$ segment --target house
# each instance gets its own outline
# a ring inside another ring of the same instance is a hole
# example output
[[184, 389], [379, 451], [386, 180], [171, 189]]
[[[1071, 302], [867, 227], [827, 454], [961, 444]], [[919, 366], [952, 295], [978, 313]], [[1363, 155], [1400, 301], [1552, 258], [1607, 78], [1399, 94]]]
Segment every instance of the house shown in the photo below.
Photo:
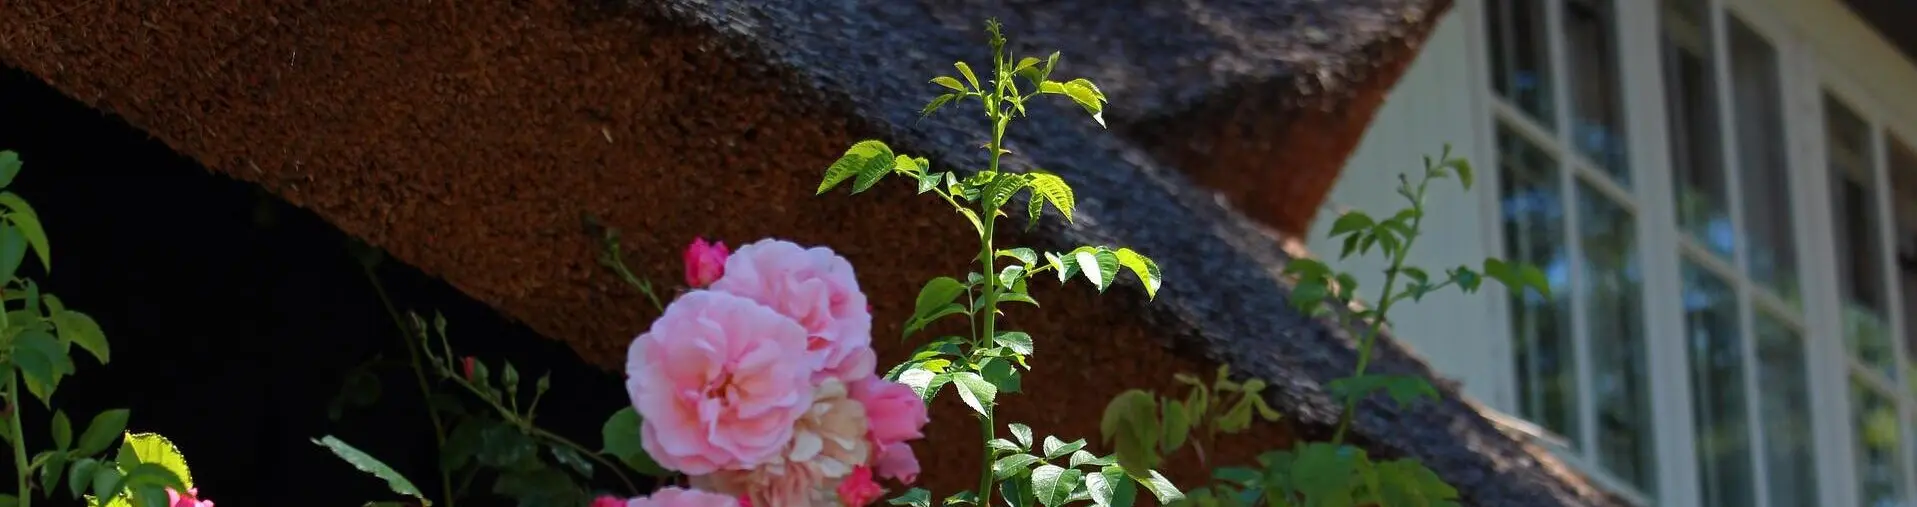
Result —
[[[929, 75], [983, 52], [982, 20], [1003, 19], [1021, 52], [1063, 50], [1060, 72], [1093, 78], [1113, 100], [1105, 130], [1074, 115], [1035, 116], [1010, 135], [1013, 167], [1043, 167], [1071, 178], [1080, 195], [1078, 222], [1001, 238], [1055, 249], [1089, 243], [1130, 245], [1155, 257], [1168, 274], [1157, 300], [1042, 287], [1046, 320], [1007, 317], [1040, 339], [1030, 396], [1011, 398], [1000, 414], [1061, 435], [1094, 435], [1103, 403], [1128, 387], [1173, 389], [1172, 374], [1224, 365], [1271, 382], [1268, 398], [1288, 419], [1252, 432], [1218, 458], [1241, 461], [1300, 438], [1326, 439], [1340, 412], [1324, 383], [1350, 373], [1357, 358], [1347, 332], [1291, 309], [1283, 265], [1305, 251], [1301, 235], [1335, 182], [1334, 203], [1367, 204], [1373, 167], [1414, 167], [1415, 157], [1490, 125], [1482, 95], [1462, 85], [1485, 68], [1464, 31], [1484, 9], [1470, 0], [1231, 1], [1107, 5], [1101, 2], [616, 1], [534, 0], [519, 2], [71, 2], [26, 0], [0, 4], [0, 19], [21, 20], [0, 36], [0, 62], [25, 70], [81, 102], [124, 119], [218, 173], [253, 183], [570, 347], [591, 364], [615, 368], [642, 322], [640, 298], [594, 264], [598, 239], [581, 224], [586, 217], [623, 229], [640, 274], [664, 279], [676, 270], [676, 250], [694, 235], [740, 242], [772, 235], [832, 247], [854, 261], [888, 337], [921, 281], [964, 265], [970, 254], [941, 249], [967, 240], [937, 205], [894, 190], [826, 200], [811, 195], [821, 170], [856, 139], [876, 137], [950, 168], [980, 166], [976, 126], [951, 114], [918, 119]], [[1361, 405], [1353, 440], [1379, 455], [1419, 457], [1478, 506], [1629, 505], [1632, 488], [1600, 484], [1609, 469], [1575, 467], [1577, 453], [1548, 451], [1491, 410], [1516, 398], [1515, 376], [1485, 376], [1469, 351], [1492, 352], [1507, 311], [1497, 299], [1438, 300], [1405, 317], [1406, 341], [1383, 344], [1372, 371], [1460, 378], [1438, 401], [1401, 408], [1379, 397]], [[978, 459], [971, 420], [950, 416], [932, 424], [925, 455], [934, 491], [959, 488]], [[1458, 197], [1442, 202], [1438, 260], [1495, 253], [1478, 202]], [[1399, 119], [1427, 112], [1417, 107], [1458, 107], [1451, 119], [1411, 133]], [[895, 361], [912, 345], [879, 339], [881, 358]], [[1173, 464], [1173, 478], [1199, 478], [1191, 463]], [[1490, 138], [1468, 137], [1455, 144], [1482, 152]], [[1648, 286], [1626, 302], [1664, 301]], [[1408, 72], [1435, 26], [1435, 47]], [[1410, 72], [1389, 106], [1385, 93]]]
[[[1470, 0], [1458, 2], [1387, 101], [1330, 199], [1334, 208], [1394, 205], [1390, 178], [1436, 142], [1451, 142], [1477, 162], [1486, 192], [1444, 196], [1429, 217], [1445, 232], [1421, 244], [1424, 265], [1464, 265], [1491, 255], [1545, 266], [1556, 297], [1446, 296], [1398, 314], [1399, 338], [1475, 399], [1536, 424], [1561, 457], [1636, 505], [1773, 506], [1912, 505], [1913, 499], [1911, 352], [1917, 348], [1910, 307], [1917, 299], [1917, 103], [1911, 6], [1906, 2], [1727, 0]], [[1380, 266], [1358, 260], [1344, 264], [1364, 274]], [[1336, 252], [1314, 233], [1312, 251]], [[1324, 231], [1335, 213], [1324, 213], [1313, 228]]]

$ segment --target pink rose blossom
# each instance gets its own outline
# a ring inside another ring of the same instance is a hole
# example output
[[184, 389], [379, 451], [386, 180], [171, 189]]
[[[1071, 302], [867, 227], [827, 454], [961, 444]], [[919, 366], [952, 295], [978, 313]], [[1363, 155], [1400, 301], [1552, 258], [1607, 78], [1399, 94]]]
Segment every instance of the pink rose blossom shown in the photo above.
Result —
[[904, 484], [912, 484], [920, 472], [920, 467], [912, 448], [907, 443], [895, 443], [887, 446], [882, 450], [875, 460], [873, 466], [881, 477], [896, 480]]
[[845, 385], [836, 378], [827, 378], [817, 388], [811, 409], [795, 423], [793, 442], [785, 457], [790, 463], [813, 467], [823, 478], [834, 479], [846, 476], [854, 467], [865, 464], [873, 449], [865, 436], [869, 434], [867, 413], [863, 405], [851, 398]]
[[[625, 507], [739, 507], [739, 500], [730, 496], [692, 489], [685, 489], [674, 487], [667, 487], [654, 492], [649, 496], [633, 498], [623, 503]], [[596, 501], [593, 507], [599, 507]]]
[[921, 438], [923, 426], [929, 421], [926, 404], [910, 387], [876, 376], [872, 376], [851, 384], [850, 395], [862, 404], [869, 419], [870, 437], [875, 448], [882, 448], [893, 444]]
[[723, 276], [729, 252], [723, 241], [708, 243], [701, 237], [695, 239], [684, 252], [685, 276], [688, 286], [694, 288], [705, 288]]
[[865, 295], [861, 292], [850, 263], [827, 248], [819, 247], [807, 249], [786, 241], [767, 239], [742, 246], [727, 259], [724, 274], [711, 288], [745, 297], [766, 305], [799, 322], [808, 333], [807, 352], [814, 365], [814, 381], [829, 375], [851, 383], [872, 375], [877, 360], [870, 346], [871, 318]]
[[792, 360], [805, 352], [805, 331], [796, 322], [750, 300], [721, 292], [695, 291], [678, 298], [629, 348], [627, 389], [644, 422], [641, 429], [643, 448], [663, 466], [689, 474], [704, 474], [727, 468], [750, 468], [780, 455], [792, 440], [794, 423], [812, 406], [811, 370], [805, 362]]
[[594, 499], [589, 507], [625, 507], [628, 501], [611, 495], [604, 495]]
[[214, 507], [214, 502], [207, 500], [201, 500], [197, 499], [197, 488], [190, 488], [184, 495], [170, 488], [165, 489], [168, 496], [167, 507]]
[[865, 507], [882, 495], [884, 491], [873, 478], [872, 470], [868, 467], [860, 466], [844, 479], [836, 489], [841, 502], [844, 507]]
[[707, 475], [694, 476], [690, 478], [694, 486], [741, 497], [740, 504], [755, 507], [825, 507], [837, 505], [836, 494], [831, 485], [831, 480], [820, 476], [811, 467], [799, 466], [767, 465], [754, 470], [723, 470]]

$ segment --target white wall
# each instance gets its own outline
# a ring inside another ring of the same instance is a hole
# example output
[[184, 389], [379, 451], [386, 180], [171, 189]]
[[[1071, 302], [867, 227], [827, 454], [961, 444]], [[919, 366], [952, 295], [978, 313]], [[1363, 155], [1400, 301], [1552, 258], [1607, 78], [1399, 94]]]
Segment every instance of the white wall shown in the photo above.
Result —
[[[1486, 193], [1496, 193], [1485, 173], [1495, 171], [1479, 147], [1488, 144], [1478, 123], [1484, 109], [1476, 101], [1469, 31], [1476, 28], [1469, 2], [1462, 2], [1440, 24], [1413, 65], [1389, 95], [1314, 224], [1308, 244], [1312, 252], [1335, 267], [1358, 275], [1361, 297], [1375, 295], [1383, 286], [1385, 264], [1375, 249], [1370, 257], [1336, 260], [1342, 246], [1324, 236], [1342, 209], [1362, 209], [1374, 215], [1388, 215], [1406, 204], [1396, 192], [1398, 174], [1422, 171], [1422, 156], [1437, 157], [1447, 142], [1455, 154], [1472, 160], [1482, 183], [1467, 194], [1452, 180], [1433, 185], [1428, 196], [1424, 232], [1411, 254], [1410, 262], [1440, 276], [1445, 267], [1478, 266], [1487, 255], [1488, 233], [1482, 203]], [[1510, 410], [1507, 403], [1509, 360], [1501, 341], [1504, 331], [1501, 319], [1492, 317], [1493, 296], [1503, 294], [1500, 289], [1467, 296], [1452, 290], [1392, 309], [1397, 338], [1410, 346], [1444, 376], [1461, 381], [1467, 394], [1495, 407]]]

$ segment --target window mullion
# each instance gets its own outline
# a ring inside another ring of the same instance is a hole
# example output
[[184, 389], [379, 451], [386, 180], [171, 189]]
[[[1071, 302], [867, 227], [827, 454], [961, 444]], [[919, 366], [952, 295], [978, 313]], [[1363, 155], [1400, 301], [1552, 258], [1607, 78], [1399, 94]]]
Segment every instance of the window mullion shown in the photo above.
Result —
[[1653, 429], [1657, 467], [1657, 504], [1671, 506], [1699, 505], [1700, 499], [1686, 344], [1681, 295], [1680, 254], [1681, 232], [1678, 228], [1664, 95], [1658, 2], [1615, 1], [1621, 33], [1618, 38], [1628, 140], [1633, 192], [1637, 203], [1641, 257], [1644, 263], [1643, 305], [1648, 367], [1652, 389]]
[[1816, 77], [1812, 53], [1798, 39], [1777, 45], [1783, 64], [1781, 78], [1787, 101], [1785, 128], [1786, 138], [1794, 141], [1789, 159], [1797, 209], [1794, 226], [1798, 237], [1803, 240], [1803, 263], [1799, 275], [1805, 294], [1809, 371], [1813, 407], [1812, 421], [1816, 443], [1819, 492], [1823, 505], [1839, 506], [1858, 505], [1853, 427], [1850, 423], [1849, 355], [1843, 334], [1834, 231], [1828, 226], [1835, 221], [1822, 99], [1822, 84]]
[[1570, 102], [1568, 69], [1563, 0], [1546, 0], [1546, 24], [1551, 82], [1559, 84], [1552, 87], [1552, 118], [1556, 142], [1551, 145], [1566, 149], [1555, 150], [1560, 192], [1564, 197], [1567, 238], [1572, 244], [1567, 250], [1570, 268], [1572, 340], [1576, 383], [1576, 434], [1567, 436], [1577, 443], [1577, 448], [1598, 463], [1596, 452], [1598, 446], [1593, 364], [1588, 329], [1587, 286], [1590, 282], [1584, 274], [1581, 229], [1578, 217], [1575, 169], [1568, 156], [1573, 122]]
[[1904, 329], [1905, 323], [1900, 283], [1897, 276], [1896, 252], [1898, 241], [1896, 213], [1892, 204], [1895, 194], [1891, 186], [1888, 157], [1888, 140], [1883, 123], [1873, 115], [1868, 118], [1870, 125], [1870, 160], [1880, 238], [1879, 247], [1879, 262], [1887, 276], [1882, 287], [1885, 298], [1885, 312], [1889, 323], [1892, 346], [1895, 357], [1895, 372], [1889, 379], [1892, 383], [1890, 396], [1898, 408], [1899, 418], [1899, 438], [1898, 458], [1901, 462], [1901, 495], [1906, 502], [1910, 501], [1917, 484], [1911, 483], [1912, 469], [1910, 422], [1913, 416], [1909, 392], [1905, 387], [1909, 372]]

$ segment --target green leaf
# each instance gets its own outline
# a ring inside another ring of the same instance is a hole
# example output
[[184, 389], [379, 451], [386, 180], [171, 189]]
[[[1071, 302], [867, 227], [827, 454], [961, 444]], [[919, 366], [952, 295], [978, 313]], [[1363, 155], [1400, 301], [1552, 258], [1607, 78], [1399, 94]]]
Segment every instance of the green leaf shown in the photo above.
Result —
[[1375, 221], [1367, 214], [1361, 211], [1351, 211], [1341, 215], [1334, 222], [1332, 228], [1328, 234], [1329, 237], [1336, 237], [1341, 235], [1370, 229], [1375, 225]]
[[949, 303], [926, 315], [909, 320], [902, 330], [903, 334], [901, 338], [908, 337], [939, 319], [949, 316], [967, 313], [965, 307], [958, 303]]
[[984, 379], [978, 373], [968, 372], [958, 372], [952, 376], [953, 382], [957, 385], [962, 401], [981, 415], [988, 414], [989, 407], [993, 404], [997, 393], [997, 387]]
[[1100, 507], [1131, 507], [1136, 501], [1136, 487], [1132, 481], [1128, 480], [1122, 469], [1114, 465], [1105, 465], [1099, 472], [1086, 475], [1085, 482], [1092, 501]]
[[996, 479], [1002, 480], [1016, 476], [1023, 473], [1032, 465], [1041, 461], [1037, 456], [1022, 453], [1005, 456], [993, 462], [993, 474]]
[[1546, 276], [1540, 269], [1533, 265], [1527, 264], [1523, 264], [1518, 267], [1519, 273], [1519, 277], [1524, 285], [1516, 289], [1521, 292], [1523, 286], [1527, 286], [1532, 288], [1540, 295], [1546, 297], [1550, 297], [1550, 289], [1549, 282]]
[[1085, 448], [1087, 444], [1085, 440], [1079, 439], [1069, 442], [1063, 441], [1054, 436], [1048, 436], [1044, 439], [1043, 446], [1046, 459], [1056, 459], [1071, 454], [1075, 453]]
[[604, 453], [613, 456], [632, 469], [646, 475], [653, 477], [666, 477], [673, 474], [653, 460], [643, 447], [641, 436], [642, 418], [632, 406], [625, 406], [610, 416], [602, 426], [602, 440], [604, 444]]
[[[867, 140], [856, 143], [845, 152], [842, 157], [829, 166], [816, 194], [823, 194], [846, 180], [858, 176], [862, 181], [875, 171], [881, 176], [893, 166], [895, 156], [890, 148], [882, 142], [875, 140]], [[872, 181], [862, 183], [864, 187], [859, 187], [860, 183], [855, 183], [854, 194], [862, 191], [877, 181], [874, 175]]]
[[1383, 507], [1413, 507], [1454, 505], [1459, 496], [1457, 490], [1445, 482], [1432, 471], [1413, 459], [1401, 459], [1377, 463], [1372, 466], [1378, 481], [1377, 493]]
[[932, 314], [947, 304], [952, 302], [965, 291], [965, 285], [950, 277], [937, 277], [927, 282], [917, 296], [913, 318], [921, 318]]
[[[190, 470], [183, 455], [171, 441], [160, 435], [153, 433], [129, 433], [124, 435], [116, 458], [122, 466], [135, 463], [158, 466], [177, 477], [184, 486], [181, 490], [192, 488], [194, 484]], [[130, 487], [133, 482], [130, 477], [128, 481]], [[130, 469], [127, 476], [133, 476]]]
[[1025, 268], [1021, 265], [1007, 265], [997, 276], [1001, 287], [1009, 288], [1015, 286], [1018, 282], [1022, 280], [1025, 273]]
[[1115, 256], [1119, 263], [1128, 269], [1141, 280], [1150, 299], [1155, 299], [1155, 295], [1162, 282], [1162, 276], [1158, 265], [1147, 257], [1128, 248], [1120, 248], [1115, 252]]
[[942, 504], [946, 506], [959, 505], [978, 505], [977, 496], [974, 492], [968, 491], [962, 491], [947, 497]]
[[425, 500], [424, 495], [406, 478], [386, 464], [332, 436], [330, 435], [312, 441], [316, 444], [327, 448], [339, 457], [358, 469], [386, 481], [389, 488], [395, 493], [418, 499]]
[[19, 229], [0, 220], [0, 279], [11, 279], [17, 272], [24, 260], [28, 248], [26, 239]]
[[60, 482], [60, 478], [65, 473], [69, 456], [65, 451], [55, 450], [51, 450], [41, 453], [46, 457], [40, 466], [41, 489], [48, 492], [55, 491]]
[[1082, 450], [1072, 452], [1069, 462], [1069, 467], [1074, 468], [1089, 464], [1100, 466], [1108, 466], [1117, 464], [1115, 456], [1098, 457], [1089, 452]]
[[1185, 495], [1171, 482], [1156, 470], [1151, 470], [1147, 477], [1131, 476], [1135, 481], [1151, 492], [1161, 505], [1166, 505], [1184, 499]]
[[144, 462], [131, 465], [126, 469], [123, 483], [125, 488], [133, 494], [135, 505], [163, 505], [167, 497], [165, 489], [170, 488], [180, 492], [193, 488], [177, 470], [160, 464]]
[[88, 351], [102, 364], [107, 364], [110, 359], [110, 347], [100, 326], [90, 317], [80, 312], [68, 310], [64, 310], [52, 315], [52, 319], [61, 339], [68, 341]]
[[1001, 482], [999, 486], [1001, 495], [1009, 507], [1031, 507], [1034, 502], [1032, 488], [1030, 481], [1013, 480]]
[[991, 179], [989, 184], [985, 187], [982, 197], [985, 201], [988, 209], [996, 210], [1005, 204], [1020, 190], [1025, 188], [1030, 182], [1025, 174], [1011, 173], [997, 173]]
[[904, 493], [887, 501], [889, 505], [912, 507], [930, 507], [930, 496], [928, 492], [921, 488], [912, 488]]
[[982, 377], [996, 387], [998, 393], [1017, 393], [1022, 390], [1021, 379], [1018, 373], [1012, 366], [1009, 360], [1002, 358], [990, 358], [981, 363], [979, 370]]
[[110, 409], [95, 415], [79, 438], [78, 447], [74, 449], [75, 454], [88, 456], [98, 454], [111, 446], [116, 438], [120, 437], [125, 428], [131, 413], [128, 409]]
[[1084, 273], [1087, 280], [1095, 284], [1100, 292], [1106, 290], [1114, 280], [1119, 266], [1119, 261], [1115, 253], [1103, 248], [1082, 247], [1074, 251], [1073, 256], [1079, 267]]
[[556, 461], [570, 468], [581, 476], [588, 479], [592, 478], [594, 473], [594, 465], [585, 457], [569, 447], [555, 445], [547, 448]]
[[932, 83], [957, 91], [964, 92], [968, 90], [955, 78], [948, 76], [940, 76], [931, 80]]
[[979, 82], [969, 65], [961, 61], [954, 64], [957, 69], [974, 90], [980, 88]]
[[1033, 249], [1029, 248], [1020, 247], [1016, 248], [999, 250], [994, 255], [1001, 257], [1012, 257], [1028, 267], [1034, 265], [1038, 259], [1038, 255]]
[[1069, 222], [1073, 222], [1076, 202], [1073, 189], [1059, 176], [1050, 172], [1034, 171], [1028, 175], [1030, 184], [1034, 194], [1034, 202], [1040, 201], [1040, 196], [1044, 202], [1049, 202]]
[[1354, 447], [1324, 443], [1306, 443], [1299, 448], [1291, 470], [1293, 486], [1313, 505], [1325, 505], [1348, 506], [1353, 504], [1354, 480], [1364, 453]]
[[20, 370], [30, 392], [50, 407], [50, 398], [62, 377], [74, 372], [74, 367], [64, 348], [53, 336], [40, 329], [28, 329], [14, 338], [13, 360]]
[[1013, 331], [999, 333], [994, 339], [994, 343], [1006, 347], [1019, 354], [1024, 355], [1029, 355], [1033, 353], [1034, 349], [1034, 345], [1032, 337], [1025, 332]]
[[1010, 453], [1022, 452], [1029, 449], [1009, 440], [1001, 438], [997, 438], [987, 442], [987, 446], [995, 451]]
[[1429, 381], [1420, 376], [1402, 375], [1367, 374], [1363, 376], [1339, 378], [1327, 384], [1327, 389], [1335, 396], [1342, 400], [1352, 400], [1361, 399], [1376, 391], [1383, 390], [1402, 407], [1421, 399], [1438, 399], [1439, 393]]
[[1163, 426], [1161, 448], [1164, 452], [1170, 453], [1182, 447], [1188, 437], [1192, 422], [1183, 404], [1175, 400], [1166, 399], [1162, 412], [1162, 422]]
[[71, 463], [67, 474], [69, 491], [74, 499], [79, 497], [89, 488], [96, 473], [102, 462], [90, 457], [83, 457]]
[[1034, 495], [1039, 502], [1048, 507], [1054, 507], [1064, 504], [1083, 479], [1083, 472], [1079, 470], [1062, 468], [1055, 465], [1046, 464], [1040, 466], [1032, 471], [1032, 484]]
[[50, 271], [50, 251], [47, 238], [36, 213], [26, 201], [15, 194], [8, 192], [0, 191], [0, 206], [4, 206], [12, 211], [6, 217], [10, 223], [16, 226], [31, 248], [36, 253], [44, 268]]
[[[950, 94], [940, 95], [926, 105], [921, 111], [921, 117], [928, 116], [942, 107], [963, 97], [961, 94]], [[920, 194], [929, 190], [927, 181], [921, 180], [920, 189]], [[931, 186], [937, 186], [937, 179], [935, 178], [928, 184]]]
[[9, 186], [21, 170], [23, 165], [16, 152], [9, 150], [0, 150], [0, 189]]
[[[932, 386], [938, 374], [922, 368], [912, 368], [898, 375], [898, 382], [911, 388], [924, 400], [931, 401], [938, 390]], [[943, 386], [942, 382], [939, 387]]]
[[1008, 425], [1008, 429], [1019, 444], [1025, 449], [1029, 449], [1034, 443], [1033, 431], [1029, 426], [1019, 423], [1013, 423]]
[[55, 449], [63, 452], [68, 450], [71, 446], [73, 437], [71, 423], [68, 417], [63, 410], [57, 410], [52, 418], [50, 432], [54, 442]]
[[1042, 61], [1035, 57], [1024, 57], [1018, 61], [1013, 70], [1014, 73], [1022, 72], [1033, 68]]

